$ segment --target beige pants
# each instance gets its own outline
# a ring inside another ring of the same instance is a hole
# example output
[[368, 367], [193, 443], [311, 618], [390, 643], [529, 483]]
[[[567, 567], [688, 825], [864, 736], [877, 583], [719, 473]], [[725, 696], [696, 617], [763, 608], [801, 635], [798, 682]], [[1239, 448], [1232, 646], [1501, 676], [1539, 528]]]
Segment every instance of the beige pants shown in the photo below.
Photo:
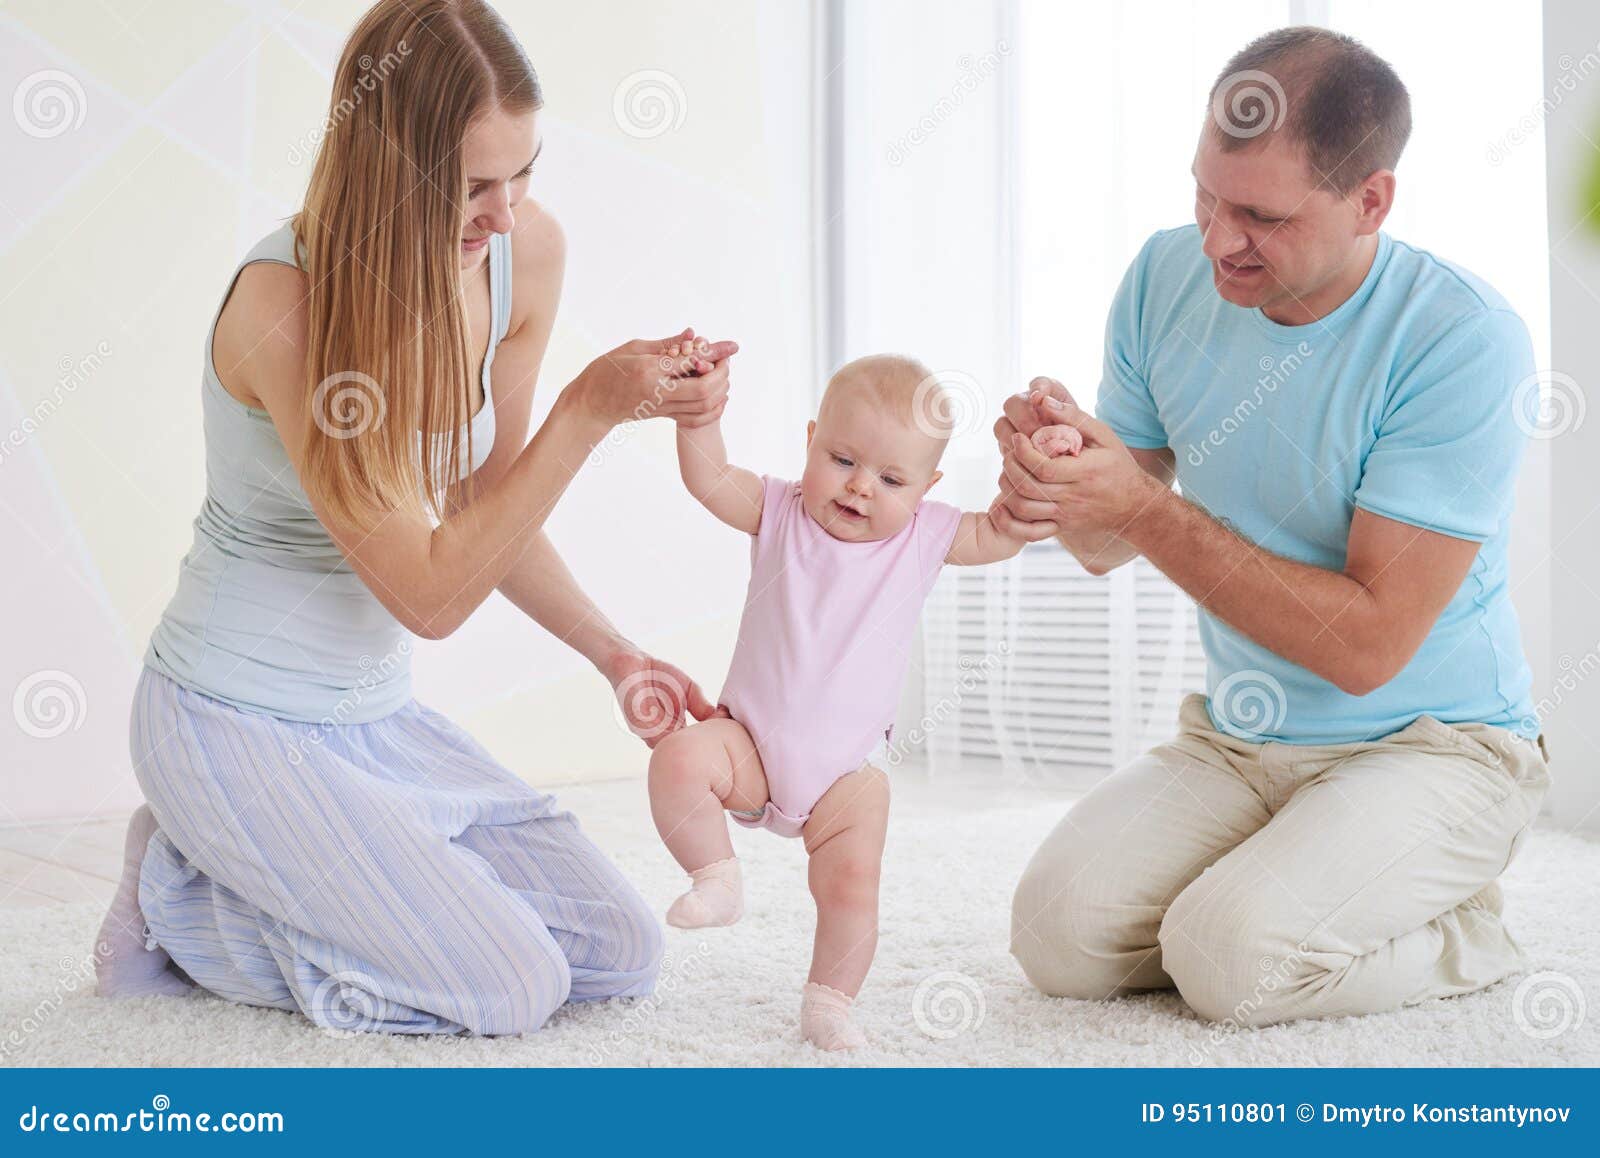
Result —
[[1371, 1012], [1484, 987], [1520, 967], [1521, 952], [1502, 923], [1497, 879], [1515, 854], [1549, 784], [1542, 747], [1507, 730], [1483, 724], [1446, 725], [1426, 715], [1395, 734], [1369, 742], [1321, 746], [1247, 743], [1212, 728], [1203, 695], [1190, 695], [1181, 706], [1179, 735], [1104, 781], [1073, 807], [1032, 858], [1014, 895], [1011, 948], [1030, 980], [1046, 994], [1092, 999], [1173, 986], [1202, 1017], [1244, 1025]]

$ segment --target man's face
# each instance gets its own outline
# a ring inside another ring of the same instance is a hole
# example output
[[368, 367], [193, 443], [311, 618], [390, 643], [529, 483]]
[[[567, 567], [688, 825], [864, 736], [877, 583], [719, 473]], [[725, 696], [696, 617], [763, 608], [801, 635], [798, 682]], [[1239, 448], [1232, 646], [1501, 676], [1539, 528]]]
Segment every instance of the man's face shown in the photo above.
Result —
[[1269, 317], [1292, 324], [1327, 313], [1319, 297], [1359, 253], [1358, 205], [1316, 183], [1302, 153], [1281, 134], [1273, 134], [1265, 142], [1229, 152], [1218, 143], [1216, 130], [1208, 123], [1202, 133], [1192, 169], [1196, 184], [1195, 216], [1203, 238], [1203, 251], [1213, 266], [1214, 284], [1222, 298], [1242, 307], [1262, 309]]

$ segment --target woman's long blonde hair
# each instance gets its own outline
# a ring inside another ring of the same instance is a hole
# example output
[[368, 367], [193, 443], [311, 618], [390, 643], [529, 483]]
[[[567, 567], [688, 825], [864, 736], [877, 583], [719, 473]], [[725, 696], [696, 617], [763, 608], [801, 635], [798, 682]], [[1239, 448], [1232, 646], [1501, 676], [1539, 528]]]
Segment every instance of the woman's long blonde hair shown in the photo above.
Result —
[[[380, 0], [361, 20], [345, 45], [335, 75], [330, 111], [302, 210], [293, 220], [296, 248], [309, 281], [306, 376], [308, 423], [302, 482], [333, 520], [367, 528], [389, 511], [403, 508], [443, 517], [445, 492], [473, 455], [470, 430], [472, 366], [459, 263], [467, 200], [462, 144], [470, 124], [493, 108], [520, 114], [543, 105], [538, 79], [521, 48], [498, 14], [481, 0]], [[439, 432], [436, 449], [423, 453], [418, 431]]]

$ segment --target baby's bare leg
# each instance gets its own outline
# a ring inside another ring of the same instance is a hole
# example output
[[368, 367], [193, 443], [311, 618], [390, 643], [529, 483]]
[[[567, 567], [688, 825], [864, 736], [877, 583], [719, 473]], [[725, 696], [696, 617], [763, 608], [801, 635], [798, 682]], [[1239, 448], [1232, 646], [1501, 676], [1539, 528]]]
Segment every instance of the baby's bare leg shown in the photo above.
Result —
[[863, 983], [875, 953], [878, 934], [879, 886], [889, 804], [888, 778], [882, 771], [870, 765], [837, 781], [821, 799], [805, 825], [803, 836], [810, 859], [809, 880], [818, 913], [812, 965], [802, 1007], [802, 1030], [807, 1039], [825, 1049], [853, 1048], [865, 1042], [848, 1018], [849, 1005]]
[[693, 879], [692, 889], [670, 907], [666, 921], [681, 928], [733, 924], [742, 913], [742, 883], [723, 814], [724, 808], [757, 811], [768, 801], [766, 780], [754, 744], [743, 726], [732, 720], [718, 718], [694, 724], [663, 739], [653, 751], [649, 771], [649, 790], [653, 819], [668, 850]]
[[732, 719], [714, 718], [682, 729], [664, 738], [652, 752], [649, 768], [649, 791], [652, 815], [662, 839], [682, 868], [691, 873], [713, 862], [733, 856], [723, 809], [760, 810], [768, 799], [766, 781], [758, 753], [745, 727]]

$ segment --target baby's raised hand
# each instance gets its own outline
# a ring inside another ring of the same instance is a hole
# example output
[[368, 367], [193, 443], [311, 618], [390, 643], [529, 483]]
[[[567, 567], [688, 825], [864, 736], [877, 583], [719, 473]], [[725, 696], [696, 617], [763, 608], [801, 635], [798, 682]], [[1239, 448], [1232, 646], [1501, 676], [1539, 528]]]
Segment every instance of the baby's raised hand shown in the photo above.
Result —
[[1074, 456], [1080, 453], [1084, 444], [1083, 436], [1077, 428], [1068, 424], [1058, 424], [1043, 427], [1033, 433], [1030, 440], [1034, 447], [1047, 457]]
[[706, 357], [710, 350], [710, 344], [705, 339], [696, 337], [670, 343], [663, 350], [663, 370], [685, 376], [698, 376], [709, 372], [715, 364]]
[[732, 341], [711, 342], [690, 332], [681, 339], [670, 342], [664, 347], [661, 361], [664, 372], [673, 372], [684, 378], [697, 378], [716, 373], [720, 379], [719, 388], [697, 412], [674, 416], [680, 428], [693, 429], [717, 422], [726, 406], [728, 387], [727, 369], [723, 365], [738, 349], [737, 343]]

